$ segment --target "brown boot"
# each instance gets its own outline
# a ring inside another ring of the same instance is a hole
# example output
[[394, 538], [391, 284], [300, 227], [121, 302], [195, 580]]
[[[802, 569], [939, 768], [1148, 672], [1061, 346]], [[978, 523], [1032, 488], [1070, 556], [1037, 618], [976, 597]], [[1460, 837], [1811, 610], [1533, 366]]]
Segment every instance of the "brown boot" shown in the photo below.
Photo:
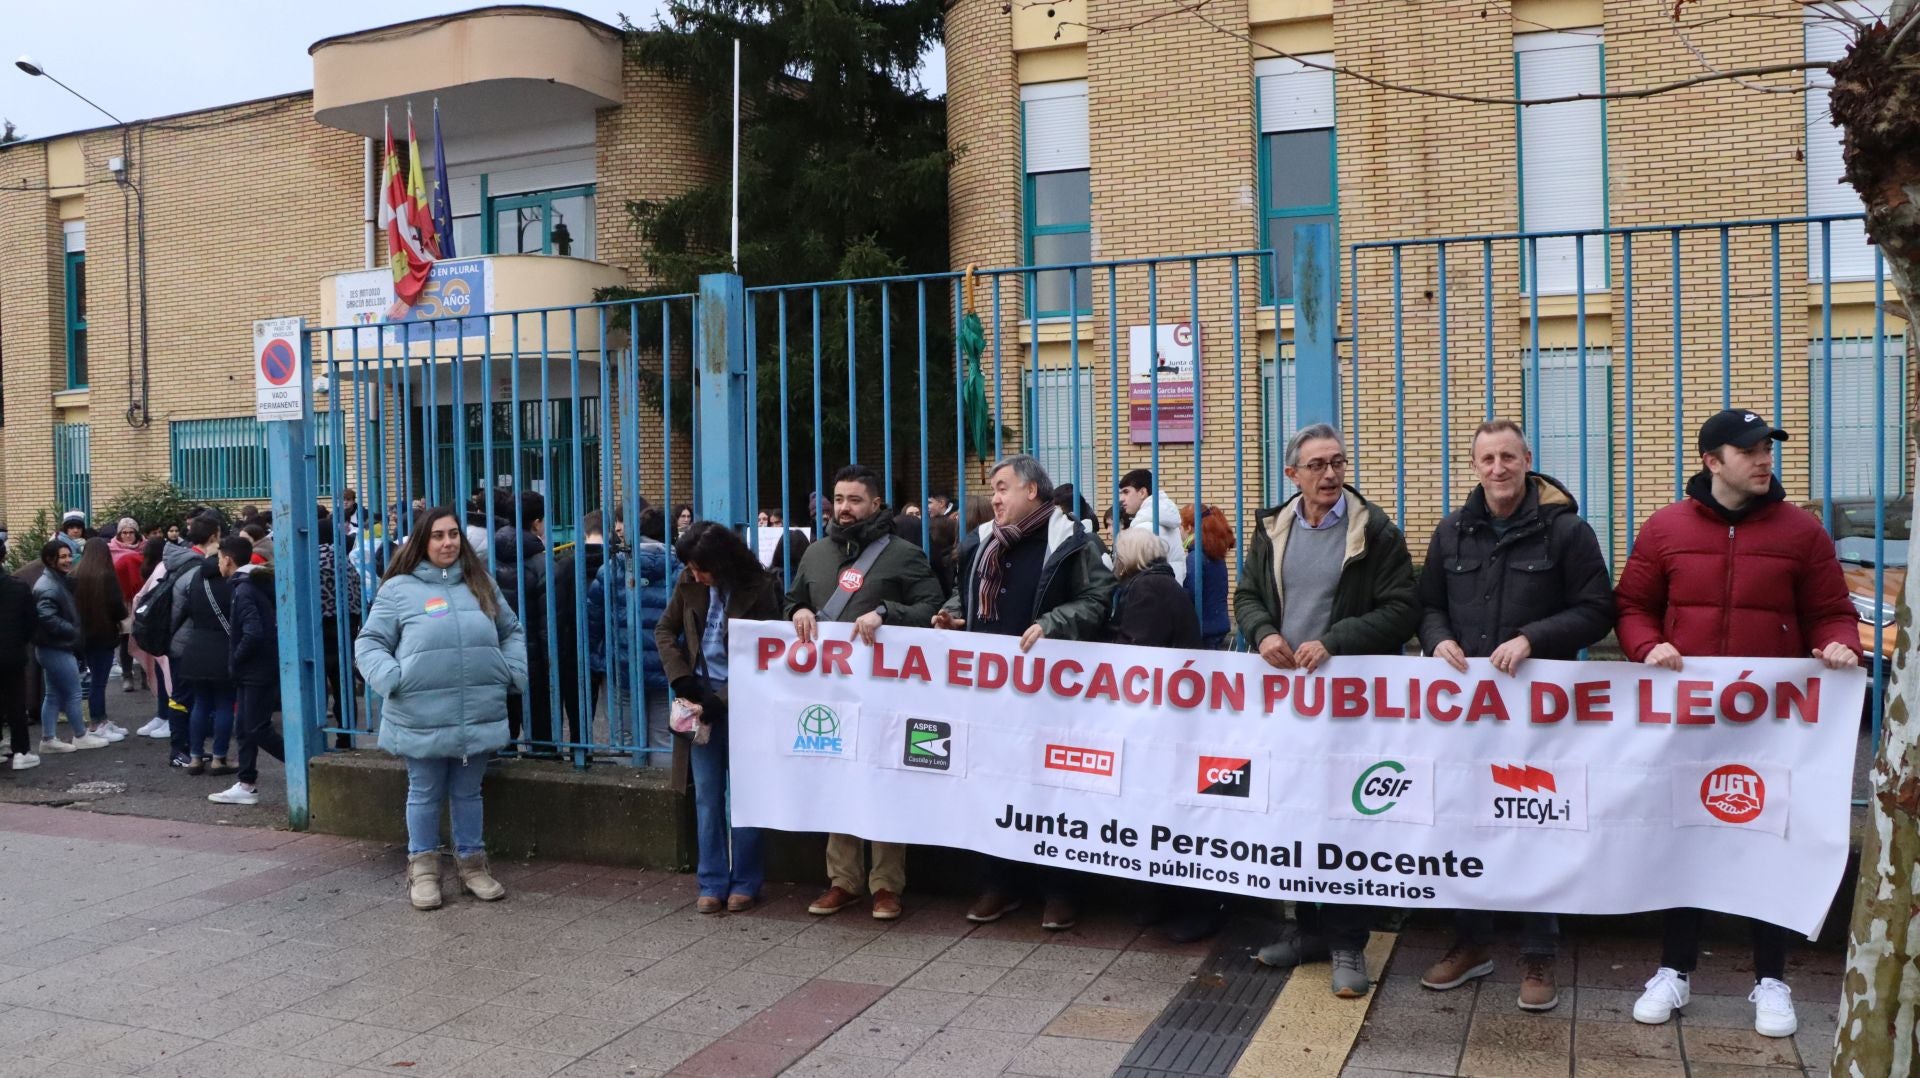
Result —
[[442, 904], [441, 875], [441, 860], [438, 852], [425, 852], [409, 857], [408, 872], [411, 904], [418, 910], [430, 910], [439, 908]]
[[482, 901], [494, 901], [505, 897], [506, 889], [490, 875], [489, 866], [486, 854], [482, 852], [456, 859], [459, 878], [466, 890]]

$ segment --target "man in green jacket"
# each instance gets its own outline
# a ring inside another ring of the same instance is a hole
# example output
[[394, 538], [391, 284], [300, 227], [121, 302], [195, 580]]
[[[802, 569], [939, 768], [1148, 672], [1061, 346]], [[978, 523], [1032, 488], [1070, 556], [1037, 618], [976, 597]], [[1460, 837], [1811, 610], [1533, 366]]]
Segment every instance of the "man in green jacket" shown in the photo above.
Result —
[[[1258, 513], [1235, 595], [1235, 616], [1242, 634], [1273, 667], [1314, 671], [1334, 655], [1399, 654], [1418, 628], [1419, 612], [1414, 574], [1402, 533], [1388, 515], [1344, 483], [1347, 461], [1340, 432], [1328, 424], [1313, 424], [1295, 433], [1286, 445], [1285, 472], [1300, 492], [1281, 506]], [[1373, 913], [1368, 906], [1327, 903], [1316, 906], [1298, 905], [1299, 931], [1259, 951], [1262, 963], [1286, 967], [1331, 956], [1333, 991], [1343, 999], [1363, 996], [1371, 988], [1363, 957]]]
[[[923, 549], [892, 534], [892, 514], [884, 503], [881, 478], [869, 467], [850, 465], [834, 475], [833, 514], [822, 539], [809, 546], [799, 562], [785, 604], [785, 615], [792, 620], [798, 640], [806, 644], [822, 634], [818, 622], [852, 623], [852, 637], [871, 645], [882, 623], [926, 626], [945, 598]], [[814, 915], [830, 915], [858, 902], [864, 890], [870, 897], [873, 918], [892, 921], [902, 914], [899, 898], [905, 883], [905, 844], [872, 842], [872, 869], [863, 872], [863, 840], [852, 835], [830, 834], [825, 858], [831, 887], [807, 908]]]

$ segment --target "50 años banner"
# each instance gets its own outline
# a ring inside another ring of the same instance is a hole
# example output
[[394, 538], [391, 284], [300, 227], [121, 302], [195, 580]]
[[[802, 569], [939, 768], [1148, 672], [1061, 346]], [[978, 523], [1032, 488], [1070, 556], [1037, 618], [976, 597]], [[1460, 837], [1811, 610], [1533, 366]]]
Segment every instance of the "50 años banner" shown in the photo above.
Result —
[[729, 633], [733, 823], [958, 848], [1062, 868], [1281, 899], [1604, 914], [1696, 905], [1816, 933], [1834, 895], [1847, 852], [1850, 784], [1866, 675], [1828, 672], [1817, 661], [1687, 659], [1680, 673], [1623, 663], [1527, 661], [1513, 677], [1475, 660], [1463, 676], [1435, 658], [1335, 657], [1314, 674], [1275, 670], [1254, 655], [1043, 641], [1022, 655], [1014, 638], [885, 626], [872, 646], [848, 639], [849, 626], [823, 625], [827, 640], [799, 646], [786, 622], [733, 622]]

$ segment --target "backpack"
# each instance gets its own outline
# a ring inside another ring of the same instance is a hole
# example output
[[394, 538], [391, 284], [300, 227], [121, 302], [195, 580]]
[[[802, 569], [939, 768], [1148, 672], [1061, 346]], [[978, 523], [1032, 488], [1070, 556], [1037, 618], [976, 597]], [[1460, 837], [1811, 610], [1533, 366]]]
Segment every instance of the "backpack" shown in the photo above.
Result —
[[[173, 597], [176, 582], [170, 578], [162, 582], [163, 586], [153, 588], [134, 611], [131, 633], [132, 640], [149, 655], [164, 656], [169, 654], [173, 633]], [[197, 578], [200, 568], [197, 564], [190, 572]]]

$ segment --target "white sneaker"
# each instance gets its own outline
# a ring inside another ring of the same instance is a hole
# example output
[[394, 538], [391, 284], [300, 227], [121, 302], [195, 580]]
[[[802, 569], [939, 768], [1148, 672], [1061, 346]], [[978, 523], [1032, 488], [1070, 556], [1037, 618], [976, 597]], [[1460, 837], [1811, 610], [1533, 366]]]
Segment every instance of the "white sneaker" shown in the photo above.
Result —
[[103, 748], [113, 742], [104, 737], [89, 733], [73, 740], [72, 745], [73, 749], [92, 749]]
[[24, 770], [39, 766], [41, 761], [39, 756], [31, 753], [14, 753], [11, 757], [11, 769], [17, 771]]
[[228, 789], [206, 796], [210, 802], [241, 805], [256, 805], [260, 802], [257, 792], [241, 783], [237, 782]]
[[1790, 987], [1782, 981], [1771, 978], [1762, 978], [1749, 996], [1749, 1001], [1755, 1004], [1755, 1031], [1764, 1036], [1782, 1038], [1793, 1035], [1797, 1029], [1797, 1018], [1793, 1007]]
[[171, 738], [170, 721], [157, 716], [150, 720], [137, 731], [138, 736], [160, 739]]
[[75, 751], [75, 743], [57, 738], [42, 738], [39, 750], [40, 755], [70, 753]]
[[119, 740], [129, 736], [130, 732], [125, 728], [114, 722], [109, 720], [103, 724], [105, 729], [111, 731], [118, 736], [113, 740]]
[[127, 733], [107, 723], [91, 728], [89, 736], [97, 737], [109, 743], [116, 743], [125, 739]]
[[1690, 1000], [1690, 983], [1688, 977], [1671, 968], [1661, 967], [1646, 984], [1645, 990], [1633, 1007], [1633, 1018], [1638, 1022], [1648, 1024], [1663, 1024], [1670, 1019], [1674, 1011], [1685, 1007]]

